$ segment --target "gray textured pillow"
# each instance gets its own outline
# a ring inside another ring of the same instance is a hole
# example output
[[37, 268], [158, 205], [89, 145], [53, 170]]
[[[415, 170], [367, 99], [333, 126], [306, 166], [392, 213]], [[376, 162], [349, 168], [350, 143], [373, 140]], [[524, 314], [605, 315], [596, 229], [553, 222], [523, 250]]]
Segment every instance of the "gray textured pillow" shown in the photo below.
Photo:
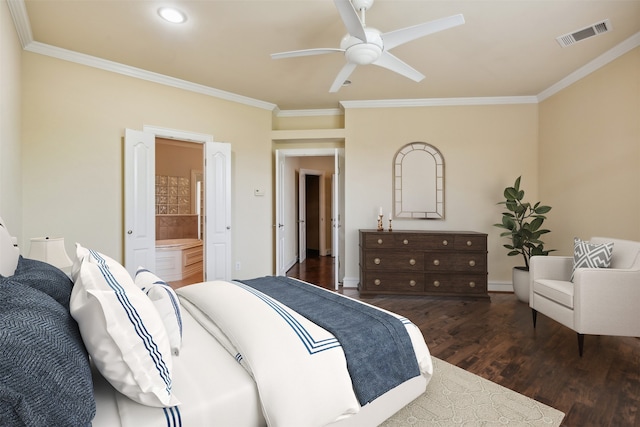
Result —
[[614, 242], [599, 244], [592, 244], [587, 241], [583, 241], [576, 237], [574, 240], [574, 258], [572, 274], [570, 280], [573, 281], [575, 272], [577, 268], [609, 268], [610, 266]]
[[95, 405], [89, 360], [76, 323], [69, 313], [68, 305], [71, 289], [70, 279], [56, 268], [45, 263], [20, 258], [16, 272], [13, 276], [0, 278], [0, 349], [0, 368], [3, 378], [0, 384], [0, 426], [90, 426], [95, 413]]

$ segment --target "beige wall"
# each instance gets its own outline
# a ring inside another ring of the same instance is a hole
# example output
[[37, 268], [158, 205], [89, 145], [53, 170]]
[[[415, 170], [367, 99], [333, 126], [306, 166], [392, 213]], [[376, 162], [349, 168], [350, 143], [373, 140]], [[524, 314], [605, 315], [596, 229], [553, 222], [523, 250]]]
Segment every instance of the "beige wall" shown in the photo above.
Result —
[[17, 237], [22, 237], [22, 185], [20, 172], [21, 158], [21, 97], [21, 55], [22, 49], [6, 2], [1, 0], [0, 5], [0, 214], [11, 234]]
[[[242, 271], [234, 271], [234, 277], [243, 278], [272, 273], [272, 250], [271, 187], [263, 184], [271, 182], [271, 111], [247, 106], [26, 52], [23, 56], [23, 167], [24, 193], [23, 216], [25, 236], [64, 236], [71, 251], [73, 242], [79, 242], [122, 260], [123, 240], [123, 137], [125, 128], [140, 129], [147, 125], [212, 135], [216, 141], [232, 143], [232, 230], [233, 262], [241, 261]], [[265, 197], [254, 197], [253, 190], [256, 185], [266, 189]]]
[[346, 206], [345, 230], [346, 252], [346, 281], [358, 280], [358, 230], [362, 228], [371, 229], [376, 227], [378, 208], [383, 207], [385, 230], [388, 226], [388, 217], [392, 202], [392, 162], [396, 151], [406, 143], [420, 141], [433, 145], [442, 153], [445, 163], [445, 220], [394, 220], [394, 229], [424, 229], [469, 230], [488, 233], [488, 253], [489, 280], [495, 282], [511, 282], [511, 267], [519, 264], [517, 259], [506, 255], [499, 229], [492, 226], [501, 219], [501, 208], [495, 204], [501, 200], [504, 187], [513, 184], [516, 177], [522, 175], [523, 185], [528, 197], [537, 197], [537, 133], [538, 117], [536, 104], [513, 105], [403, 108], [363, 109], [347, 109], [345, 114], [346, 138], [345, 146]]
[[552, 231], [547, 241], [563, 255], [572, 254], [574, 236], [587, 239], [593, 236], [601, 236], [640, 240], [640, 47], [635, 49], [563, 90], [540, 104], [539, 172], [540, 194], [545, 203], [553, 207], [547, 224]]

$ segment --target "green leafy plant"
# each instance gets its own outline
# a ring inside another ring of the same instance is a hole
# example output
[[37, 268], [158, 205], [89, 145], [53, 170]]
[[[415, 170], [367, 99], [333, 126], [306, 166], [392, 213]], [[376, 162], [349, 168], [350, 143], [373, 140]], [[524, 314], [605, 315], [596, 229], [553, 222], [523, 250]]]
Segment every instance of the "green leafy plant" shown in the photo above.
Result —
[[539, 238], [543, 235], [551, 231], [541, 228], [546, 217], [545, 215], [551, 210], [551, 207], [543, 205], [539, 202], [533, 205], [523, 201], [525, 193], [520, 187], [521, 177], [518, 177], [512, 187], [505, 188], [504, 193], [505, 200], [497, 204], [505, 205], [507, 211], [502, 213], [502, 222], [493, 226], [508, 230], [501, 233], [500, 236], [509, 238], [511, 243], [502, 245], [509, 250], [508, 256], [522, 255], [525, 263], [525, 269], [529, 270], [529, 260], [531, 256], [538, 255], [546, 255], [555, 250], [548, 250], [544, 249], [544, 242]]

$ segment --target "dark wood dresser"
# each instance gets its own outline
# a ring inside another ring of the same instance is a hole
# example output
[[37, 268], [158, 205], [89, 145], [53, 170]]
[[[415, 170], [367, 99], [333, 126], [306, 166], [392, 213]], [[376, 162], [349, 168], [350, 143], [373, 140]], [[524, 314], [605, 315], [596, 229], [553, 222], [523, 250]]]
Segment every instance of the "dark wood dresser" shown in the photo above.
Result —
[[360, 258], [360, 276], [359, 291], [361, 295], [388, 294], [487, 297], [487, 234], [467, 231], [393, 231], [359, 230]]

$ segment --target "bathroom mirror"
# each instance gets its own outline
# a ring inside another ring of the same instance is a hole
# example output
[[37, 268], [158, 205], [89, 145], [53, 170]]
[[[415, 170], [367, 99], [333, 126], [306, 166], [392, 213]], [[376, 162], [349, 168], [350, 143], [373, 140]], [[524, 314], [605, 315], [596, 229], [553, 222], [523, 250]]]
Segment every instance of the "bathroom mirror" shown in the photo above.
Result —
[[432, 145], [422, 142], [414, 142], [405, 145], [397, 152], [393, 160], [393, 210], [394, 218], [403, 219], [444, 219], [444, 160], [442, 154]]

